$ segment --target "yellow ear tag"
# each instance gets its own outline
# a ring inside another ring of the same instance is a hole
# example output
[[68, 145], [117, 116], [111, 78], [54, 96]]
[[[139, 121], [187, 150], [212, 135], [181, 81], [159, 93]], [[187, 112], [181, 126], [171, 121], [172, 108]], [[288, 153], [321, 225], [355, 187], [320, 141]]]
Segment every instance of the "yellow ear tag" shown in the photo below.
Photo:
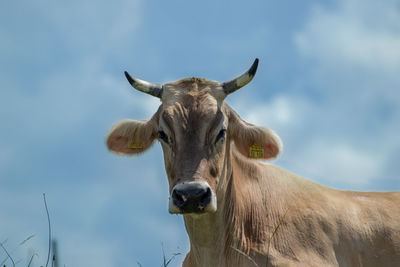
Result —
[[250, 150], [249, 157], [252, 158], [264, 158], [264, 148], [262, 147], [258, 144], [254, 143], [250, 148]]
[[143, 149], [143, 144], [139, 144], [131, 143], [129, 145], [128, 143], [128, 148], [133, 149]]

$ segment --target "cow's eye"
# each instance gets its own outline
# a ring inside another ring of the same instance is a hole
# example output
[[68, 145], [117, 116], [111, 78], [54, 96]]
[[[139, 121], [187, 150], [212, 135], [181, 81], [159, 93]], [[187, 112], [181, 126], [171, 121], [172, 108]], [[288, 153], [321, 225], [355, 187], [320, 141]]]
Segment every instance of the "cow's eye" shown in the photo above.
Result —
[[168, 144], [169, 142], [168, 137], [165, 133], [165, 132], [161, 130], [159, 131], [158, 132], [159, 139], [163, 140], [164, 142]]
[[225, 137], [226, 131], [226, 129], [222, 129], [218, 134], [216, 138], [215, 143], [216, 143], [220, 140]]

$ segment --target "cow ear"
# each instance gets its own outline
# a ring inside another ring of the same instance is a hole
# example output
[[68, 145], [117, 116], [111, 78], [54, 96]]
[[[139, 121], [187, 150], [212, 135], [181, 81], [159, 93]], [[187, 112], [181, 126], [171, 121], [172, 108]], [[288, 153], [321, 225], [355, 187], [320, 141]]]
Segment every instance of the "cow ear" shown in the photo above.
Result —
[[152, 120], [145, 121], [125, 120], [118, 123], [112, 127], [110, 131], [106, 140], [106, 143], [109, 150], [118, 154], [122, 154], [129, 155], [137, 154], [143, 152], [149, 148], [152, 144], [157, 136], [157, 126], [153, 118]]
[[269, 159], [277, 157], [282, 148], [282, 144], [280, 138], [271, 130], [263, 127], [259, 127], [248, 123], [242, 120], [232, 109], [230, 113], [229, 126], [229, 133], [231, 137], [234, 141], [235, 145], [241, 154], [248, 158], [259, 159]]

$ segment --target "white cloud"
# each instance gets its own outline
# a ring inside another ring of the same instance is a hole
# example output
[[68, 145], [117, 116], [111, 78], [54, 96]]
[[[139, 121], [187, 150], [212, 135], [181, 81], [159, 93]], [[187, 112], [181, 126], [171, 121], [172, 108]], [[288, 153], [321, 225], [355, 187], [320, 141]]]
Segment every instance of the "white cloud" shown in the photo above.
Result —
[[[284, 152], [277, 163], [302, 175], [331, 186], [356, 190], [366, 189], [373, 190], [373, 183], [384, 183], [391, 173], [395, 173], [393, 169], [387, 169], [400, 146], [398, 135], [400, 117], [400, 77], [398, 73], [400, 67], [400, 30], [400, 11], [393, 1], [377, 4], [373, 1], [351, 1], [338, 1], [335, 7], [314, 6], [311, 10], [310, 16], [300, 30], [294, 34], [294, 43], [303, 61], [303, 76], [297, 81], [293, 81], [296, 93], [279, 93], [265, 103], [251, 99], [242, 99], [233, 105], [242, 117], [252, 123], [269, 127], [277, 132], [283, 138]], [[309, 93], [310, 88], [317, 91], [317, 97]]]
[[292, 130], [301, 126], [304, 121], [310, 114], [313, 107], [311, 102], [305, 98], [300, 96], [295, 98], [285, 94], [280, 94], [275, 96], [267, 102], [263, 103], [258, 100], [254, 101], [254, 99], [243, 98], [235, 100], [232, 106], [236, 109], [243, 118], [250, 123], [259, 125], [263, 125], [279, 131]]
[[341, 65], [345, 65], [349, 68], [356, 67], [365, 68], [372, 71], [394, 71], [400, 69], [400, 30], [398, 26], [398, 21], [400, 21], [400, 12], [396, 6], [396, 2], [390, 1], [378, 4], [374, 4], [375, 1], [366, 1], [352, 0], [350, 1], [339, 1], [337, 9], [329, 9], [319, 6], [314, 7], [312, 11], [310, 20], [306, 23], [305, 28], [295, 35], [295, 42], [299, 50], [305, 57], [336, 66]]
[[400, 129], [398, 125], [400, 110], [400, 77], [398, 73], [400, 66], [400, 25], [400, 12], [397, 1], [389, 1], [381, 2], [352, 0], [337, 2], [337, 6], [329, 8], [318, 5], [311, 8], [311, 15], [306, 23], [294, 36], [294, 42], [301, 56], [310, 67], [307, 73], [313, 88], [319, 88], [320, 100], [310, 99], [312, 113], [307, 113], [306, 124], [312, 131], [310, 135], [302, 136], [296, 154], [306, 163], [306, 173], [315, 173], [314, 177], [321, 177], [330, 184], [336, 179], [339, 187], [345, 185], [366, 188], [381, 177], [386, 177], [391, 170], [385, 169], [393, 154], [393, 148], [399, 148], [400, 144], [397, 136]]
[[[240, 115], [249, 122], [275, 130], [283, 138], [284, 150], [276, 163], [300, 175], [326, 185], [349, 190], [373, 189], [373, 183], [382, 182], [381, 178], [388, 177], [389, 170], [385, 170], [386, 164], [391, 158], [394, 149], [393, 142], [397, 142], [400, 147], [396, 133], [380, 133], [384, 136], [388, 135], [388, 140], [381, 140], [372, 133], [366, 133], [359, 129], [352, 133], [343, 125], [345, 132], [339, 127], [332, 127], [330, 122], [344, 119], [342, 112], [326, 112], [324, 106], [314, 102], [310, 99], [299, 97], [294, 97], [280, 94], [264, 104], [255, 102], [250, 108], [245, 108], [237, 103], [233, 104]], [[355, 142], [359, 135], [363, 136], [364, 141]], [[249, 101], [241, 99], [245, 103]]]
[[305, 166], [296, 166], [304, 175], [308, 175], [312, 178], [332, 186], [337, 185], [343, 189], [355, 187], [368, 187], [378, 179], [382, 172], [384, 159], [371, 154], [364, 150], [352, 146], [348, 144], [340, 143], [326, 143], [320, 140], [315, 140], [299, 154]]

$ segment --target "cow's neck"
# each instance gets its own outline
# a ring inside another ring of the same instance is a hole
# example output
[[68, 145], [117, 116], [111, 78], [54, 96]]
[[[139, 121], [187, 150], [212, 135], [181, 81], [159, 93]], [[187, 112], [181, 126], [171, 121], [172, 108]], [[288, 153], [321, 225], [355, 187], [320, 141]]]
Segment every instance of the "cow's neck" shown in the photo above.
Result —
[[261, 251], [266, 251], [267, 240], [274, 230], [273, 226], [278, 225], [281, 215], [277, 213], [280, 209], [276, 208], [280, 205], [272, 196], [271, 190], [277, 189], [273, 177], [266, 178], [260, 183], [260, 170], [256, 164], [250, 162], [233, 149], [228, 155], [224, 167], [224, 176], [220, 183], [217, 194], [218, 206], [216, 213], [195, 216], [191, 215], [185, 215], [185, 224], [190, 239], [191, 249], [187, 259], [193, 264], [187, 266], [230, 266], [232, 262], [244, 262], [243, 266], [248, 264], [248, 259], [242, 255], [247, 254], [256, 257], [261, 256], [254, 253], [254, 249]]
[[190, 242], [190, 251], [188, 257], [191, 263], [187, 266], [217, 266], [218, 261], [221, 254], [220, 249], [222, 236], [221, 235], [223, 232], [217, 228], [220, 225], [218, 215], [216, 214], [206, 214], [198, 217], [193, 217], [190, 215], [185, 215], [184, 217], [186, 229], [189, 236]]

